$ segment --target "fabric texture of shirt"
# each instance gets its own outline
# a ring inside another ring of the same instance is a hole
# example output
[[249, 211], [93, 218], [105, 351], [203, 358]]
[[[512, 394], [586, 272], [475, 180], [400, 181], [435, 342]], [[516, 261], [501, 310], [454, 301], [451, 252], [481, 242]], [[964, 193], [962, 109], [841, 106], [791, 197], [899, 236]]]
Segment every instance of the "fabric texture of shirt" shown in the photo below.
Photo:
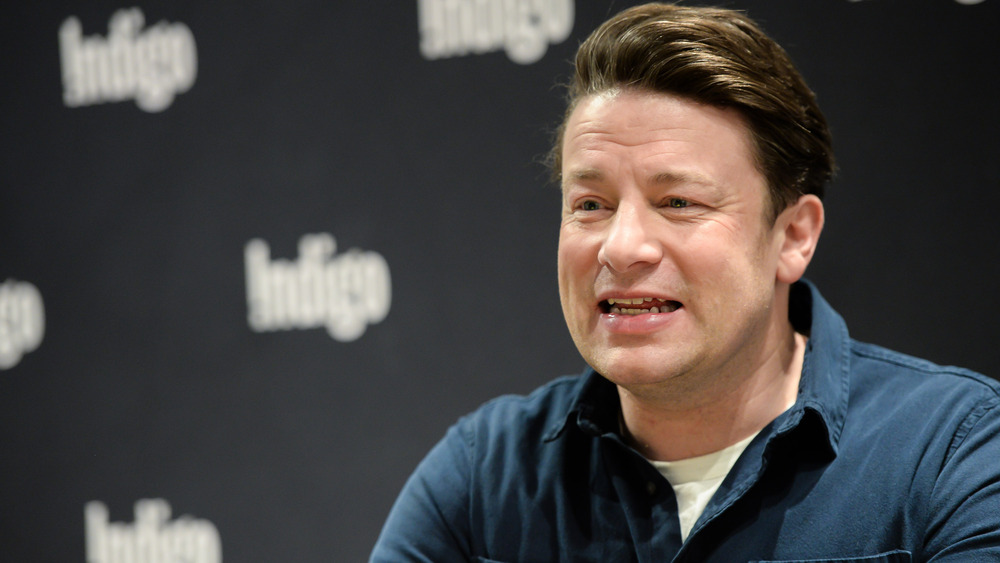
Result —
[[394, 504], [370, 559], [376, 562], [715, 562], [772, 561], [903, 562], [916, 561], [959, 562], [1000, 561], [1000, 384], [965, 369], [942, 366], [849, 339], [845, 324], [812, 286], [802, 281], [791, 288], [790, 319], [797, 330], [809, 336], [797, 402], [753, 438], [697, 520], [686, 542], [681, 541], [675, 492], [653, 466], [624, 442], [618, 430], [619, 406], [615, 385], [592, 371], [555, 380], [526, 397], [507, 396], [493, 400], [455, 424], [417, 467]]

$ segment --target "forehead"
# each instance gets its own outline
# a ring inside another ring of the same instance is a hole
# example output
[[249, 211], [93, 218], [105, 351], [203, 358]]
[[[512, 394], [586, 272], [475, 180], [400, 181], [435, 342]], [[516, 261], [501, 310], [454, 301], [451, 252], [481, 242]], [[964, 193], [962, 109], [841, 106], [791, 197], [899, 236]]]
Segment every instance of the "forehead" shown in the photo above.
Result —
[[751, 148], [749, 129], [740, 113], [735, 110], [702, 104], [679, 96], [649, 91], [623, 90], [594, 95], [581, 99], [567, 121], [563, 145], [562, 170], [564, 181], [584, 177], [593, 178], [620, 172], [623, 166], [627, 166], [631, 172], [651, 177], [680, 176], [697, 176], [714, 183], [741, 182], [754, 175], [760, 180]]

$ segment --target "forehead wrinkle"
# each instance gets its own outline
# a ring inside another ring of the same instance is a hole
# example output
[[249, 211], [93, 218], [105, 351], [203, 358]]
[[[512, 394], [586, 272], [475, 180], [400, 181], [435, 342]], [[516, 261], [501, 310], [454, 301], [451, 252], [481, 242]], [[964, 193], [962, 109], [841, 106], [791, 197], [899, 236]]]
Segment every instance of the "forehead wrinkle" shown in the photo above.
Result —
[[[671, 186], [682, 184], [695, 184], [710, 188], [717, 189], [718, 184], [709, 178], [695, 171], [681, 170], [662, 170], [651, 174], [645, 179], [648, 185]], [[601, 166], [585, 166], [569, 170], [565, 179], [584, 182], [599, 182], [606, 179], [606, 173]]]
[[[690, 142], [691, 136], [703, 132], [699, 129], [675, 126], [668, 126], [651, 129], [644, 123], [631, 124], [623, 129], [601, 125], [597, 119], [577, 124], [578, 131], [567, 137], [567, 145], [573, 144], [588, 148], [598, 144], [608, 144], [626, 147], [636, 147], [658, 142], [683, 143]], [[684, 133], [685, 135], [680, 138], [665, 140], [664, 136], [671, 134]]]

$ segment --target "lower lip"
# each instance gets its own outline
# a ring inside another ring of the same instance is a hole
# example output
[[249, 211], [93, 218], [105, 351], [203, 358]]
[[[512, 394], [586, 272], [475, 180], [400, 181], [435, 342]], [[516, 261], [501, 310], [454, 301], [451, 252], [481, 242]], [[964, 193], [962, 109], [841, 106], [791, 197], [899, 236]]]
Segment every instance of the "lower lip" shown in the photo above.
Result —
[[672, 312], [664, 313], [651, 313], [635, 315], [614, 314], [606, 313], [600, 315], [600, 322], [608, 332], [620, 334], [644, 334], [657, 331], [673, 321], [675, 317], [682, 309], [678, 309]]

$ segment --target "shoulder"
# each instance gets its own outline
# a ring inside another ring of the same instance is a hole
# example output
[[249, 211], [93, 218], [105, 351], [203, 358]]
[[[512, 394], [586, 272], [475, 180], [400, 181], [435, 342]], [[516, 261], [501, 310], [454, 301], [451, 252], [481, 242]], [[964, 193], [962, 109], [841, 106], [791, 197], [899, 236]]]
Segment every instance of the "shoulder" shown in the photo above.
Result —
[[851, 340], [851, 375], [863, 379], [876, 379], [880, 384], [890, 387], [901, 387], [914, 391], [935, 392], [944, 389], [952, 389], [961, 394], [972, 395], [986, 401], [1000, 401], [1000, 382], [971, 370], [954, 366], [945, 366], [923, 359], [891, 350], [875, 345]]
[[965, 368], [941, 365], [874, 345], [852, 341], [850, 349], [850, 410], [872, 423], [876, 420], [895, 421], [901, 425], [896, 429], [904, 435], [925, 427], [928, 434], [952, 435], [952, 449], [971, 432], [994, 432], [1000, 420], [1000, 382]]
[[529, 466], [536, 460], [547, 429], [554, 426], [560, 419], [565, 420], [574, 403], [576, 391], [583, 378], [567, 376], [553, 380], [527, 395], [505, 395], [491, 400], [461, 418], [449, 428], [445, 435], [424, 458], [411, 478], [424, 488], [437, 490], [433, 496], [452, 498], [461, 491], [467, 491], [466, 483], [502, 482], [510, 475], [518, 474], [516, 469]]
[[372, 558], [386, 561], [409, 560], [416, 552], [423, 555], [420, 560], [447, 561], [468, 560], [472, 553], [483, 550], [482, 541], [493, 529], [485, 523], [492, 522], [492, 512], [511, 505], [515, 514], [522, 515], [533, 508], [526, 502], [533, 496], [523, 492], [530, 475], [541, 475], [557, 455], [553, 448], [542, 448], [544, 430], [561, 417], [565, 419], [574, 403], [581, 377], [561, 377], [524, 396], [506, 395], [489, 401], [451, 426], [445, 435], [423, 459], [408, 480], [390, 513]]
[[578, 397], [584, 376], [563, 376], [549, 382], [527, 395], [504, 395], [491, 400], [458, 421], [454, 428], [468, 440], [481, 446], [484, 440], [507, 438], [525, 438], [530, 435], [540, 440], [550, 430], [564, 423], [573, 409]]

